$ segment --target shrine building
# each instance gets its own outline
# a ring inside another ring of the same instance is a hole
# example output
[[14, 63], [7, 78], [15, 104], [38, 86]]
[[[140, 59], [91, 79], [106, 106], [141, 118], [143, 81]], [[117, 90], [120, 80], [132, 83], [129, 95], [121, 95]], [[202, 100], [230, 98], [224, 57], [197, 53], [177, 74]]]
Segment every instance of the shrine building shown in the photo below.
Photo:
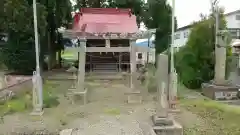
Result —
[[74, 15], [74, 19], [72, 29], [65, 30], [63, 33], [64, 38], [78, 39], [78, 47], [70, 48], [74, 51], [79, 52], [79, 66], [86, 66], [81, 68], [87, 72], [106, 72], [104, 71], [119, 72], [128, 71], [135, 72], [138, 64], [144, 64], [144, 62], [136, 60], [136, 52], [149, 52], [149, 48], [141, 46], [136, 46], [136, 40], [143, 37], [143, 33], [139, 31], [138, 26], [136, 20], [136, 16], [132, 14], [130, 9], [106, 8], [82, 8], [79, 12]]

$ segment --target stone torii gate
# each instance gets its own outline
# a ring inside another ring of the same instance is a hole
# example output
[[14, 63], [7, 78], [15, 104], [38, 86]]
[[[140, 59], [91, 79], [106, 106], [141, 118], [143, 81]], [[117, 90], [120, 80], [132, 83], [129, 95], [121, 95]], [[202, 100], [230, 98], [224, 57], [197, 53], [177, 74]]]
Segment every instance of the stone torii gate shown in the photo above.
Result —
[[[84, 34], [76, 31], [70, 30], [63, 30], [58, 32], [62, 33], [64, 38], [78, 39], [80, 46], [72, 49], [77, 50], [78, 53], [79, 52], [78, 60], [79, 58], [78, 65], [77, 84], [75, 89], [72, 89], [73, 93], [78, 95], [82, 95], [84, 100], [84, 104], [88, 103], [87, 102], [87, 90], [84, 86], [85, 76], [85, 66], [86, 52], [99, 52], [98, 48], [99, 50], [104, 49], [104, 51], [109, 52], [122, 52], [126, 51], [126, 50], [130, 52], [130, 75], [130, 87], [132, 91], [128, 93], [128, 101], [131, 102], [133, 96], [140, 95], [140, 91], [136, 91], [134, 87], [134, 84], [137, 78], [135, 72], [136, 74], [136, 50], [138, 49], [135, 45], [137, 39], [144, 38], [145, 38], [155, 33], [155, 29], [151, 29], [151, 30], [144, 31], [140, 31], [136, 33], [124, 33], [126, 34], [120, 33], [91, 33], [91, 35], [85, 36], [88, 34]], [[129, 42], [130, 46], [128, 47], [107, 47], [86, 47], [87, 38], [88, 39], [99, 39], [108, 40], [108, 41], [112, 39], [129, 39]], [[146, 50], [141, 50], [149, 52], [149, 48]]]

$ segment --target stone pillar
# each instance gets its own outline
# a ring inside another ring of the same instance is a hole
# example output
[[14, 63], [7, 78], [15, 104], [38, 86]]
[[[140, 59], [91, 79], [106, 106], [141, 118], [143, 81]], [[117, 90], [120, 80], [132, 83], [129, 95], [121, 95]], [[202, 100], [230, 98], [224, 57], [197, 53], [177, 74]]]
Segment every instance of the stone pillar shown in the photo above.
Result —
[[79, 52], [80, 52], [79, 56], [78, 60], [79, 58], [78, 73], [78, 82], [77, 89], [80, 91], [84, 91], [84, 86], [85, 74], [85, 70], [86, 54], [86, 39], [80, 39], [80, 46], [79, 50], [80, 48]]
[[136, 72], [135, 74], [136, 70], [136, 39], [130, 39], [130, 49], [131, 47], [130, 56], [130, 71], [131, 69], [130, 73], [131, 71], [130, 83], [130, 87], [133, 88], [134, 88], [134, 82], [135, 76]]
[[167, 98], [167, 91], [168, 89], [167, 84], [169, 75], [168, 74], [168, 55], [160, 54], [157, 59], [158, 60], [157, 65], [157, 73], [156, 71], [157, 76], [158, 88], [157, 87], [158, 91], [157, 95], [158, 97], [157, 106], [157, 110], [156, 115], [153, 116], [153, 124], [154, 122], [153, 128], [156, 134], [167, 135], [183, 135], [183, 131], [182, 126], [175, 121], [174, 118], [169, 117], [168, 114], [168, 107], [169, 109]]
[[157, 107], [157, 116], [160, 117], [168, 117], [168, 112], [167, 114], [168, 108], [167, 95], [167, 91], [168, 85], [167, 87], [168, 77], [168, 56], [166, 55], [160, 54], [159, 56], [158, 54], [157, 70], [156, 75], [157, 73], [157, 78], [158, 86], [157, 90], [158, 94], [157, 93], [158, 98]]
[[226, 47], [225, 49], [226, 44], [224, 38], [223, 40], [222, 36], [218, 36], [218, 40], [217, 38], [220, 47], [216, 46], [215, 49], [215, 70], [214, 83], [217, 84], [223, 84], [227, 81], [225, 81], [226, 63]]

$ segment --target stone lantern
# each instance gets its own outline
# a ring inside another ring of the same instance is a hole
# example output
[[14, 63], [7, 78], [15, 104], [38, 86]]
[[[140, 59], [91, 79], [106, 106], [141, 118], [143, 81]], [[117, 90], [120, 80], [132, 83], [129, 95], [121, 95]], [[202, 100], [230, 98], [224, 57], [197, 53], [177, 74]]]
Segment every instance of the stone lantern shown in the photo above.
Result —
[[240, 40], [239, 39], [235, 41], [234, 41], [232, 45], [233, 49], [233, 53], [238, 54], [239, 56], [240, 52]]
[[77, 80], [77, 73], [78, 69], [74, 66], [72, 65], [67, 71], [67, 72], [72, 73], [72, 77], [74, 81], [73, 86], [71, 87], [76, 88]]

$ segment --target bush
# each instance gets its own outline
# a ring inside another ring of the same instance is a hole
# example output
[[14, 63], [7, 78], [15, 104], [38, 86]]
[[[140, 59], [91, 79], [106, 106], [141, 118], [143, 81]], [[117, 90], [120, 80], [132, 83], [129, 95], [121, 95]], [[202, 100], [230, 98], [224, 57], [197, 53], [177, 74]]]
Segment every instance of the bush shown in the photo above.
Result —
[[[0, 114], [6, 114], [18, 112], [22, 112], [27, 110], [31, 110], [33, 108], [32, 103], [33, 103], [32, 99], [32, 90], [27, 90], [27, 91], [22, 93], [18, 93], [18, 95], [12, 99], [6, 102], [3, 102], [0, 106]], [[52, 84], [50, 83], [46, 85], [45, 85], [43, 89], [43, 108], [50, 108], [58, 106], [59, 104], [58, 98], [52, 89], [54, 89], [53, 86], [54, 88], [56, 84]]]
[[43, 108], [50, 108], [55, 107], [59, 105], [58, 97], [54, 95], [50, 92], [45, 90], [44, 92], [43, 90]]
[[43, 95], [43, 108], [50, 108], [58, 106], [59, 104], [58, 98], [52, 89], [55, 89], [52, 87], [56, 86], [50, 82], [46, 82], [46, 85], [44, 86]]
[[26, 108], [24, 100], [12, 100], [8, 101], [5, 105], [7, 106], [7, 112], [9, 113], [20, 112], [24, 112], [22, 111], [26, 110]]
[[[187, 43], [186, 46], [182, 47], [175, 55], [175, 66], [181, 82], [188, 88], [192, 89], [196, 89], [200, 88], [202, 83], [204, 82], [208, 82], [213, 79], [214, 75], [215, 58], [214, 54], [215, 44], [215, 29], [213, 26], [214, 21], [211, 18], [207, 20], [206, 19], [201, 21], [201, 22], [195, 24], [192, 29]], [[220, 25], [220, 26], [220, 27], [224, 29], [225, 25], [225, 21], [223, 19]]]

